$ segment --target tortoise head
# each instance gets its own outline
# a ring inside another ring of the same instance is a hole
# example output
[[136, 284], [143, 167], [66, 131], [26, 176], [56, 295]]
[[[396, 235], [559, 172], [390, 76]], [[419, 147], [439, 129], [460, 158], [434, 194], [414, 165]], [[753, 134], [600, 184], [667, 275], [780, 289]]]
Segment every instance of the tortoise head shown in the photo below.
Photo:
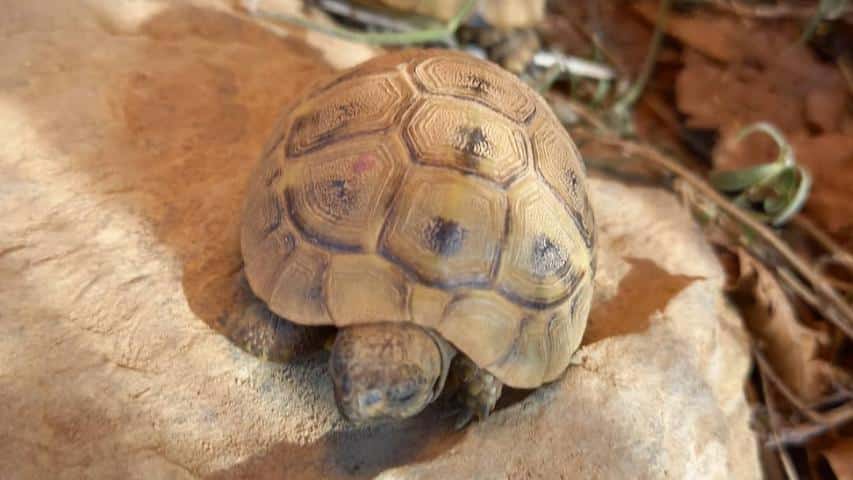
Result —
[[355, 422], [367, 422], [406, 418], [418, 413], [437, 397], [447, 366], [437, 343], [423, 328], [408, 323], [380, 323], [353, 326], [342, 328], [337, 335], [330, 359], [330, 372], [333, 380], [335, 397], [339, 411], [348, 419]]

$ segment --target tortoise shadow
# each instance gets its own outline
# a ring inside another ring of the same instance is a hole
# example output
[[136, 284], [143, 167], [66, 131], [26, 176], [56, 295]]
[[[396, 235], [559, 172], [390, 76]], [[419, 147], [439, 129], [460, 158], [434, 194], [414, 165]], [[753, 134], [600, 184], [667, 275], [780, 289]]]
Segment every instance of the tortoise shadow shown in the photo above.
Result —
[[210, 480], [263, 479], [312, 480], [317, 478], [332, 479], [353, 479], [372, 478], [389, 468], [427, 461], [436, 457], [460, 441], [465, 433], [453, 430], [453, 420], [440, 405], [435, 405], [413, 418], [394, 424], [329, 432], [317, 441], [305, 446], [281, 442], [263, 453], [205, 477]]

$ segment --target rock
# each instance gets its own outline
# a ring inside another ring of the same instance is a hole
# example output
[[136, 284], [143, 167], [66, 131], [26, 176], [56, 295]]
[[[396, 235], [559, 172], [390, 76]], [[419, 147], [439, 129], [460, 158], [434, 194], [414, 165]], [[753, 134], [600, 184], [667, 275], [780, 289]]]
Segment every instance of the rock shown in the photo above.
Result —
[[61, 11], [49, 0], [16, 3], [13, 15], [0, 16], [0, 170], [0, 420], [0, 478], [368, 478], [476, 478], [758, 477], [759, 467], [742, 387], [749, 359], [740, 321], [721, 296], [723, 273], [691, 220], [670, 194], [599, 179], [591, 181], [601, 240], [597, 301], [587, 342], [563, 379], [528, 396], [515, 391], [493, 417], [462, 432], [452, 431], [453, 418], [440, 405], [403, 424], [361, 430], [343, 422], [335, 410], [322, 354], [285, 366], [263, 362], [242, 352], [217, 333], [219, 313], [229, 300], [231, 280], [238, 267], [237, 224], [246, 179], [282, 106], [332, 70], [321, 58], [348, 58], [337, 42], [335, 56], [317, 50], [324, 42], [277, 36], [225, 4], [214, 1], [169, 7], [166, 2], [131, 2], [126, 10], [106, 1], [67, 1]]

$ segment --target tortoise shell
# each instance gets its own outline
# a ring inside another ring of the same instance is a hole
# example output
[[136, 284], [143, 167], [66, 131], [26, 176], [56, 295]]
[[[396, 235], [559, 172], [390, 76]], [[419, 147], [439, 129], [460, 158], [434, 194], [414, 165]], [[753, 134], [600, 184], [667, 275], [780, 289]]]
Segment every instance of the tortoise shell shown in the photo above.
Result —
[[584, 166], [572, 141], [542, 98], [518, 79], [493, 64], [456, 52], [419, 50], [381, 56], [342, 73], [309, 94], [283, 114], [249, 186], [241, 239], [246, 274], [253, 292], [275, 313], [297, 324], [342, 326], [379, 322], [411, 322], [433, 329], [483, 368], [511, 387], [534, 388], [561, 375], [582, 338], [591, 302], [595, 257], [594, 219], [587, 197]]

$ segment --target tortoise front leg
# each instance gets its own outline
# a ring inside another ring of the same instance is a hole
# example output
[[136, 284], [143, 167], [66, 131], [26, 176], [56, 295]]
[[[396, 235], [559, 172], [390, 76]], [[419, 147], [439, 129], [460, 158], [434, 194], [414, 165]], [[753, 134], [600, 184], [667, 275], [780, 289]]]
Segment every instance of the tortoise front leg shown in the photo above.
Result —
[[241, 272], [236, 280], [234, 298], [227, 310], [222, 313], [217, 322], [218, 330], [234, 344], [251, 354], [266, 360], [284, 363], [298, 356], [321, 350], [328, 341], [333, 337], [335, 329], [330, 327], [310, 327], [296, 324], [280, 317], [268, 309], [264, 302], [255, 296], [251, 290], [244, 274]]
[[480, 420], [485, 419], [492, 411], [502, 391], [502, 383], [493, 375], [478, 366], [465, 355], [460, 354], [455, 357], [451, 366], [449, 381], [451, 388], [455, 388], [455, 399], [462, 405], [463, 410], [456, 422], [456, 428], [460, 429], [467, 425], [475, 416]]

